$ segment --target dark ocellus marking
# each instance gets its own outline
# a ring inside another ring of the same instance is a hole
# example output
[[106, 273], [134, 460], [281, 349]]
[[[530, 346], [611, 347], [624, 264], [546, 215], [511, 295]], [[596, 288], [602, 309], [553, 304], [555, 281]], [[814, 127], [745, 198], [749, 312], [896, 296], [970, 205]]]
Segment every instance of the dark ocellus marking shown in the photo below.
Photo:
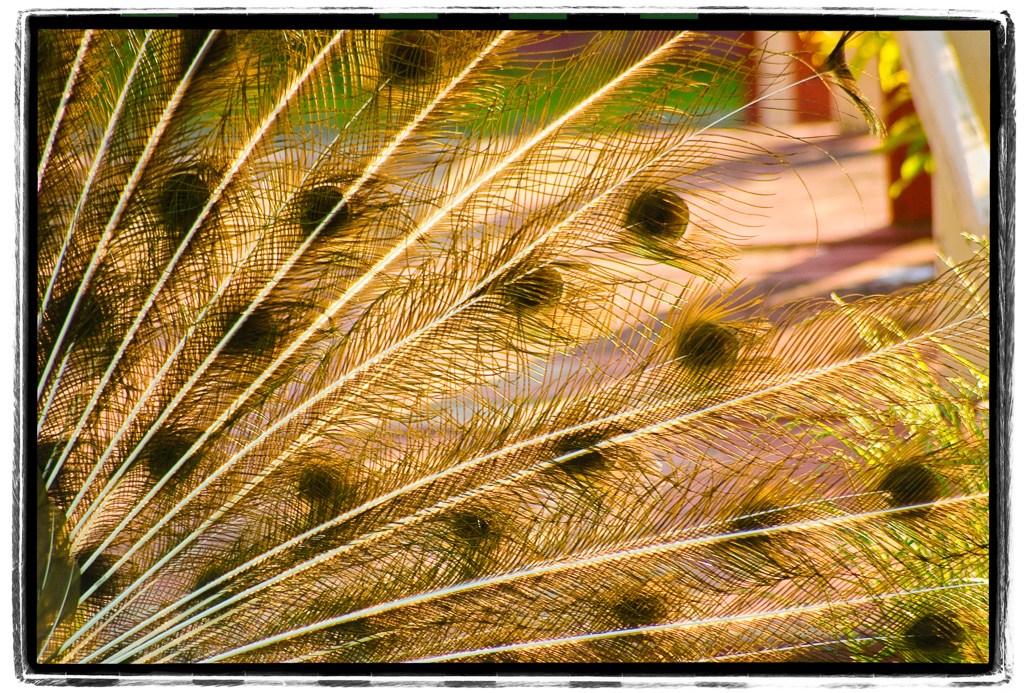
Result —
[[676, 350], [676, 356], [688, 370], [699, 373], [709, 373], [727, 369], [735, 363], [739, 350], [739, 341], [733, 331], [717, 323], [706, 321], [699, 321], [688, 327], [679, 338]]
[[653, 189], [643, 193], [633, 200], [626, 213], [625, 224], [626, 228], [640, 234], [654, 239], [669, 240], [677, 240], [682, 237], [688, 227], [690, 214], [686, 202], [674, 192], [664, 189]]
[[172, 175], [163, 185], [158, 201], [158, 215], [170, 239], [178, 244], [191, 228], [210, 198], [211, 191], [203, 177], [197, 171], [187, 170]]
[[382, 48], [380, 69], [385, 78], [398, 83], [422, 81], [432, 73], [437, 63], [438, 49], [436, 38], [427, 31], [393, 31], [385, 40]]

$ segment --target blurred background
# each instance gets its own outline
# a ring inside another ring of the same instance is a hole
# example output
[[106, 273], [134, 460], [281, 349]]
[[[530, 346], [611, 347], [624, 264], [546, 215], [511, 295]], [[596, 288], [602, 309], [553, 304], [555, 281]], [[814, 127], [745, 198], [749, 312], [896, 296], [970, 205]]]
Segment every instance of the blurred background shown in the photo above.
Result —
[[[946, 266], [941, 257], [963, 262], [974, 253], [963, 233], [988, 238], [990, 110], [990, 33], [982, 31], [948, 32], [862, 32], [849, 39], [845, 53], [862, 92], [888, 129], [882, 138], [870, 133], [868, 124], [851, 102], [836, 99], [819, 79], [798, 84], [777, 108], [769, 102], [749, 113], [749, 123], [793, 133], [807, 143], [793, 142], [786, 153], [791, 172], [802, 184], [773, 186], [772, 215], [748, 243], [738, 272], [761, 293], [770, 292], [770, 303], [813, 296], [884, 293], [928, 279]], [[839, 41], [842, 32], [745, 32], [744, 42], [802, 56], [807, 65], [819, 67]], [[813, 74], [807, 71], [767, 77], [775, 85]]]

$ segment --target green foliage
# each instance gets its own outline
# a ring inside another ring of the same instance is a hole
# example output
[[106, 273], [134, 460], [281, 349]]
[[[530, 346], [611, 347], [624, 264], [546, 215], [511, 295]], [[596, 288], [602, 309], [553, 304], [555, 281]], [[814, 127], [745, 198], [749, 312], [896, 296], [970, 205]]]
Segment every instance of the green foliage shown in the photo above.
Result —
[[[887, 97], [887, 107], [892, 111], [912, 101], [912, 91], [909, 76], [900, 61], [899, 46], [891, 31], [868, 31], [856, 34], [847, 44], [854, 50], [850, 60], [851, 69], [861, 72], [873, 58], [877, 58], [877, 78], [883, 92]], [[896, 119], [888, 128], [880, 150], [884, 152], [892, 152], [906, 146], [905, 156], [900, 168], [900, 179], [892, 182], [888, 192], [891, 199], [898, 198], [911, 182], [923, 173], [934, 174], [934, 161], [923, 126], [916, 111], [912, 111]], [[811, 38], [812, 42], [819, 42], [823, 48], [833, 43], [828, 34], [833, 32], [815, 32]]]

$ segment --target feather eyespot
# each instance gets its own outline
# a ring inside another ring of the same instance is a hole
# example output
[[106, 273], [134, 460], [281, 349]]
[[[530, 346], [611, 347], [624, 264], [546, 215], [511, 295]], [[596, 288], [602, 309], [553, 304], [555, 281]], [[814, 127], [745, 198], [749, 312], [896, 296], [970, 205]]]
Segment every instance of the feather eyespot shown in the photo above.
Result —
[[[108, 554], [100, 554], [86, 567], [80, 571], [80, 593], [83, 595], [99, 583], [100, 579], [119, 561], [116, 556]], [[119, 592], [116, 582], [117, 572], [97, 587], [89, 599], [108, 599]], [[74, 556], [81, 566], [82, 561], [93, 553], [97, 545], [92, 545]]]
[[957, 654], [966, 638], [966, 632], [963, 626], [951, 615], [947, 613], [931, 613], [923, 616], [915, 621], [904, 630], [904, 635], [912, 647], [920, 652], [932, 655], [944, 655], [951, 656]]
[[407, 30], [393, 32], [384, 40], [380, 68], [385, 78], [399, 83], [420, 81], [428, 77], [435, 67], [438, 56], [438, 48], [436, 39], [431, 33], [423, 31]]
[[[186, 430], [155, 434], [148, 442], [136, 460], [136, 466], [146, 471], [149, 477], [153, 482], [157, 482], [165, 478], [171, 470], [201, 436], [203, 431], [187, 429]], [[196, 460], [195, 453], [178, 471], [193, 467]]]
[[342, 510], [350, 505], [355, 491], [335, 470], [320, 464], [310, 464], [303, 468], [297, 481], [297, 494], [310, 505], [309, 518], [315, 524], [320, 524], [329, 520], [338, 515]]
[[762, 502], [743, 508], [740, 512], [740, 516], [729, 521], [730, 529], [734, 532], [752, 532], [777, 526], [785, 522], [785, 516], [783, 511], [775, 509], [771, 502]]
[[701, 321], [692, 325], [680, 336], [676, 349], [676, 357], [681, 360], [683, 366], [694, 373], [707, 373], [724, 370], [731, 367], [737, 359], [740, 345], [737, 336], [729, 329], [719, 324], [706, 321]]
[[561, 273], [553, 267], [545, 265], [528, 272], [513, 282], [502, 287], [501, 292], [505, 305], [510, 309], [520, 314], [529, 315], [553, 306], [560, 301], [563, 291], [563, 281]]
[[[779, 508], [780, 502], [762, 492], [736, 509], [732, 518], [725, 523], [723, 540], [714, 550], [736, 576], [744, 581], [762, 585], [774, 584], [781, 580], [808, 575], [808, 569], [794, 537], [782, 535], [783, 530], [765, 533], [758, 530], [768, 530], [792, 521], [791, 510], [787, 508]], [[733, 536], [741, 533], [751, 533], [744, 536]]]
[[627, 595], [611, 607], [611, 613], [621, 628], [636, 628], [653, 625], [663, 622], [667, 619], [668, 612], [663, 600], [656, 595], [640, 593]]
[[[202, 568], [195, 576], [190, 585], [190, 591], [199, 591], [215, 581], [222, 576], [229, 572], [234, 565], [232, 561], [226, 560], [222, 561], [217, 561]], [[209, 595], [203, 594], [201, 598], [207, 597]]]
[[452, 518], [451, 523], [452, 530], [459, 541], [473, 548], [480, 548], [494, 541], [497, 536], [497, 529], [492, 523], [479, 514], [469, 512], [459, 514]]
[[[727, 523], [730, 533], [739, 533], [756, 532], [769, 529], [786, 523], [786, 512], [775, 508], [775, 504], [767, 500], [745, 506], [739, 510], [739, 516], [732, 519]], [[769, 553], [778, 543], [778, 533], [770, 534], [752, 534], [748, 536], [741, 536], [730, 540], [729, 544], [733, 547], [740, 548], [761, 553]]]
[[179, 243], [191, 228], [209, 199], [211, 191], [204, 177], [196, 171], [187, 170], [173, 175], [164, 182], [158, 199], [157, 208], [158, 216], [170, 238]]
[[[302, 192], [296, 198], [297, 220], [304, 233], [308, 234], [313, 232], [325, 220], [344, 197], [344, 191], [333, 185], [322, 185]], [[328, 225], [321, 232], [321, 236], [331, 231], [335, 232], [347, 222], [350, 216], [347, 204], [341, 206], [331, 219]]]
[[[117, 321], [117, 313], [113, 304], [114, 299], [95, 291], [91, 291], [82, 295], [72, 320], [64, 343], [65, 349], [72, 340], [76, 343], [87, 343], [97, 346], [101, 355], [112, 355], [111, 347], [116, 346], [113, 329]], [[70, 310], [74, 297], [74, 292], [65, 293], [48, 313], [53, 315], [54, 336], [58, 333], [63, 321]]]
[[[332, 626], [323, 631], [325, 636], [332, 644], [333, 652], [338, 655], [339, 661], [350, 662], [373, 661], [376, 652], [381, 646], [381, 639], [375, 636], [387, 631], [387, 627], [370, 617], [366, 617]], [[356, 610], [354, 606], [349, 608]]]
[[48, 354], [55, 347], [61, 330], [68, 324], [61, 348], [65, 353], [73, 343], [80, 347], [85, 346], [91, 355], [100, 359], [108, 359], [116, 352], [120, 339], [118, 332], [118, 315], [114, 297], [98, 292], [95, 288], [81, 295], [73, 316], [68, 320], [75, 298], [75, 289], [58, 290], [54, 295], [44, 314], [38, 337], [40, 354]]
[[36, 448], [36, 458], [38, 470], [42, 471], [55, 464], [60, 455], [57, 451], [62, 450], [66, 447], [68, 441], [37, 441]]
[[688, 226], [690, 215], [688, 205], [678, 194], [665, 189], [658, 188], [646, 191], [633, 200], [626, 212], [625, 227], [645, 237], [664, 240], [678, 240], [683, 236]]
[[[280, 315], [268, 303], [262, 303], [256, 307], [237, 329], [222, 349], [226, 354], [259, 356], [276, 347], [283, 337], [285, 326], [285, 316]], [[231, 329], [241, 313], [236, 313], [229, 316], [226, 328]]]
[[599, 475], [614, 466], [614, 460], [609, 449], [594, 447], [608, 438], [618, 434], [618, 430], [613, 432], [574, 435], [563, 441], [555, 448], [553, 455], [559, 457], [578, 451], [584, 451], [572, 457], [558, 462], [553, 469], [576, 478], [585, 478]]
[[[943, 484], [938, 474], [919, 462], [912, 460], [902, 464], [889, 472], [879, 485], [879, 490], [889, 494], [891, 507], [897, 507], [924, 505], [935, 502], [943, 496]], [[914, 512], [927, 512], [928, 508], [920, 508]]]
[[468, 510], [453, 514], [444, 521], [438, 529], [442, 533], [443, 542], [447, 549], [445, 561], [457, 579], [472, 579], [487, 569], [492, 563], [493, 552], [501, 540], [502, 534], [499, 526], [496, 521], [475, 510]]

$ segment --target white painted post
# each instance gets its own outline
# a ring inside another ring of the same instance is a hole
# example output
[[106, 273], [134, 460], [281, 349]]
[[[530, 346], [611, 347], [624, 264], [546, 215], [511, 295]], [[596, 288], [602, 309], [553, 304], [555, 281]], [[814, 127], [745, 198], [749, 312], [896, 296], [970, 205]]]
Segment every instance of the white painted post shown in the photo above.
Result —
[[933, 180], [933, 232], [939, 252], [957, 262], [970, 258], [971, 250], [960, 234], [966, 233], [981, 237], [989, 237], [990, 209], [990, 152], [983, 126], [965, 86], [965, 79], [956, 52], [944, 32], [908, 31], [897, 33], [902, 58], [909, 73], [915, 106], [928, 137], [935, 160], [936, 171]]

